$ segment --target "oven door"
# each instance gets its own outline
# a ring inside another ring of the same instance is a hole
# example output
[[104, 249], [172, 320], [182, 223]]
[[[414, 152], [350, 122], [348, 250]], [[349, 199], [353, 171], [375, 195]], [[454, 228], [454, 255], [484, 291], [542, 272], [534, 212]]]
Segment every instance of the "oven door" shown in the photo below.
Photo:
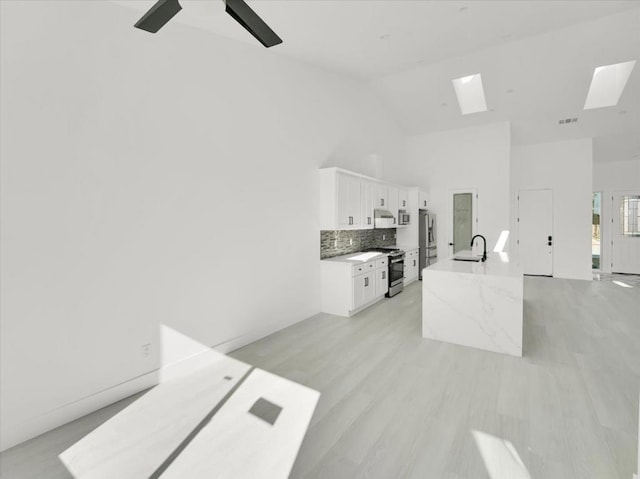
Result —
[[390, 286], [393, 286], [403, 282], [404, 272], [404, 256], [399, 258], [394, 258], [390, 260], [389, 270], [389, 274]]

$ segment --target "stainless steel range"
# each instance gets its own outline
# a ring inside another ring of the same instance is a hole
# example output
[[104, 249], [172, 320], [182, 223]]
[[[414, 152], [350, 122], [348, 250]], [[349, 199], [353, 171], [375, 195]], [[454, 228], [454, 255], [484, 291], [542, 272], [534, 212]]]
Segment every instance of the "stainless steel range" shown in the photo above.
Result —
[[389, 271], [388, 275], [389, 279], [389, 289], [385, 296], [392, 297], [401, 292], [404, 286], [404, 266], [405, 252], [399, 248], [391, 247], [380, 247], [378, 248], [371, 248], [366, 251], [375, 251], [385, 253], [387, 253], [389, 257]]

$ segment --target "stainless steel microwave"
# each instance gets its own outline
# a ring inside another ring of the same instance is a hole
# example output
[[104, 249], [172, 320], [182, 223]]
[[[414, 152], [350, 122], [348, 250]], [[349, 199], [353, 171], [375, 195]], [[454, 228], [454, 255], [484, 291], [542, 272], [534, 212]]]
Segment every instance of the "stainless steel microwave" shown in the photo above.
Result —
[[398, 224], [401, 225], [406, 225], [410, 224], [410, 217], [409, 213], [407, 213], [401, 210], [398, 215]]

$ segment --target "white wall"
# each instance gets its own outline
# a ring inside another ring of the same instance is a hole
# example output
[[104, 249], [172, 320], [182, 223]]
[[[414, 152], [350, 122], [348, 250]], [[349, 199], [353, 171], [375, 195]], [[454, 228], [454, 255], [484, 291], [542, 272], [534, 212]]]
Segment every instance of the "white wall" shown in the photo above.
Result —
[[[591, 261], [591, 245], [592, 157], [592, 139], [583, 139], [524, 146], [513, 146], [512, 151], [511, 175], [512, 231], [516, 232], [517, 192], [523, 189], [537, 189], [548, 188], [553, 190], [553, 277], [592, 280]], [[512, 243], [512, 250], [517, 251], [517, 247]], [[516, 240], [516, 235], [512, 235], [512, 242]]]
[[627, 161], [616, 161], [594, 162], [593, 167], [593, 187], [594, 191], [613, 191], [632, 190], [640, 188], [640, 160], [631, 160]]
[[640, 192], [640, 160], [631, 160], [627, 161], [616, 161], [594, 162], [593, 169], [593, 192], [602, 192], [601, 242], [601, 272], [611, 272], [611, 238], [612, 193], [619, 191], [627, 191]]
[[510, 157], [510, 126], [507, 121], [483, 126], [431, 133], [409, 137], [408, 144], [404, 183], [416, 185], [425, 188], [428, 192], [431, 205], [429, 209], [437, 213], [438, 223], [438, 254], [441, 259], [451, 256], [452, 251], [448, 244], [451, 225], [448, 209], [449, 198], [451, 190], [468, 188], [475, 188], [478, 193], [478, 218], [477, 233], [482, 234], [486, 237], [488, 251], [494, 248], [501, 231], [509, 229], [509, 179]]
[[[286, 60], [259, 46], [246, 45], [173, 23], [154, 36], [133, 28], [136, 12], [107, 2], [49, 1], [3, 2], [1, 6], [2, 310], [1, 355], [2, 449], [133, 391], [112, 388], [153, 371], [159, 363], [159, 328], [162, 323], [200, 342], [227, 350], [314, 314], [320, 311], [316, 168], [329, 163], [373, 174], [393, 170], [387, 162], [401, 160], [404, 143], [399, 131], [363, 85], [315, 68]], [[152, 343], [151, 357], [144, 358], [140, 345]]]

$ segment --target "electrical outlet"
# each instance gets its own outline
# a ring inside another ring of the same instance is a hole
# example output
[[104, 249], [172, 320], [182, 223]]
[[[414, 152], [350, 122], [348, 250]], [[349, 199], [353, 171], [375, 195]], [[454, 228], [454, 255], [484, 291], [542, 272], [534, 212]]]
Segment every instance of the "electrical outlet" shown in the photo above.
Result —
[[394, 233], [394, 239], [397, 239], [397, 235], [398, 234]]
[[353, 245], [353, 240], [351, 237], [349, 240], [349, 244], [352, 245]]
[[382, 240], [385, 241], [386, 239], [386, 235], [383, 234], [382, 236]]
[[151, 345], [152, 344], [149, 343], [141, 345], [141, 350], [143, 357], [149, 357], [151, 352]]
[[334, 248], [337, 248], [338, 244], [337, 246], [338, 241], [336, 240], [334, 240]]

